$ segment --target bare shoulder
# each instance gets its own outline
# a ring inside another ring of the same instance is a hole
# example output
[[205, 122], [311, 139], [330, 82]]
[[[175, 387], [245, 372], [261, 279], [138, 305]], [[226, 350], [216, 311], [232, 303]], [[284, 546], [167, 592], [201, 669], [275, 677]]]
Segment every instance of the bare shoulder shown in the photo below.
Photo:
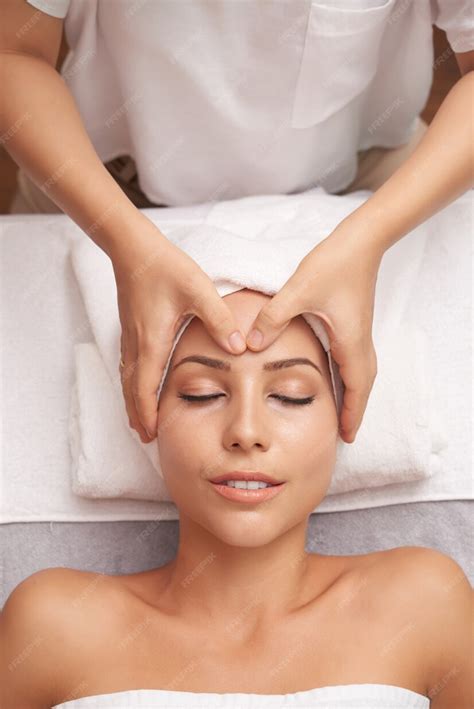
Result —
[[[112, 577], [60, 567], [41, 570], [32, 574], [16, 586], [7, 599], [0, 614], [0, 680], [7, 706], [20, 706], [25, 709], [48, 709], [64, 695], [65, 688], [71, 688], [70, 676], [75, 673], [72, 664], [90, 651], [91, 631], [95, 618], [103, 624], [104, 616], [119, 600], [120, 594]], [[108, 593], [101, 592], [106, 585]]]
[[431, 699], [431, 709], [470, 709], [474, 704], [472, 681], [472, 661], [474, 649], [472, 635], [474, 615], [473, 610], [474, 591], [462, 567], [450, 556], [432, 548], [417, 546], [407, 546], [389, 550], [378, 556], [370, 566], [371, 577], [379, 582], [373, 588], [382, 588], [383, 594], [379, 596], [394, 615], [398, 613], [400, 632], [405, 631], [413, 638], [413, 649], [419, 652], [418, 659], [426, 674], [426, 693]]
[[406, 589], [408, 598], [412, 598], [415, 604], [419, 602], [424, 606], [428, 603], [451, 602], [456, 594], [467, 599], [471, 599], [473, 589], [462, 567], [450, 556], [436, 549], [422, 546], [405, 546], [387, 550], [377, 557], [376, 562], [373, 566], [374, 572], [382, 575], [390, 570], [390, 575], [386, 576], [388, 582], [398, 594]]
[[[462, 567], [450, 556], [433, 548], [421, 546], [402, 546], [354, 557], [358, 559], [357, 568], [372, 574], [381, 580], [385, 579], [386, 584], [398, 593], [402, 592], [405, 587], [409, 598], [420, 599], [421, 591], [438, 590], [439, 594], [449, 594], [450, 590], [458, 586], [466, 591], [472, 591], [472, 587]], [[415, 581], [419, 582], [422, 586], [416, 587], [412, 586]]]

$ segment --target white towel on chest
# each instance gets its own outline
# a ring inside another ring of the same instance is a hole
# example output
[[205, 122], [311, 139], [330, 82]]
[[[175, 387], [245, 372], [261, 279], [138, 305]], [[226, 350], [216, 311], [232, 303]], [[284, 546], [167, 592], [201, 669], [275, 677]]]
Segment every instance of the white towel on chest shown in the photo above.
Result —
[[[411, 235], [398, 262], [386, 270], [382, 261], [377, 283], [373, 335], [378, 358], [378, 373], [356, 441], [348, 445], [339, 440], [336, 467], [328, 494], [333, 495], [397, 483], [421, 480], [441, 471], [440, 452], [446, 444], [437, 407], [432, 405], [427, 349], [429, 335], [418, 326], [414, 317], [417, 279], [427, 235], [421, 231]], [[129, 427], [118, 370], [120, 351], [120, 327], [113, 270], [108, 257], [85, 236], [73, 245], [72, 262], [94, 335], [94, 342], [75, 345], [76, 384], [71, 401], [70, 432], [73, 492], [81, 497], [124, 498], [167, 501], [171, 499], [160, 473], [156, 438], [151, 444], [142, 444], [138, 435]], [[340, 209], [333, 209], [337, 202], [318, 191], [282, 198], [256, 197], [219, 203], [212, 208], [204, 223], [179, 223], [161, 228], [167, 237], [195, 260], [217, 285], [230, 282], [265, 292], [276, 292], [292, 274], [303, 257], [330, 232], [342, 217]], [[318, 210], [318, 200], [329, 208]], [[347, 198], [348, 212], [354, 207]]]

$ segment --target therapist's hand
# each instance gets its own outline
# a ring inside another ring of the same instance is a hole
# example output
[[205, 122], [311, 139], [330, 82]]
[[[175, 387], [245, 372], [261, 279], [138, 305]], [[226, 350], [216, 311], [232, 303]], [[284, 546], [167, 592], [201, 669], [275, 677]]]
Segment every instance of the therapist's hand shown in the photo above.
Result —
[[120, 248], [111, 255], [116, 281], [118, 305], [122, 330], [121, 343], [122, 358], [125, 366], [120, 369], [122, 385], [130, 426], [138, 431], [143, 442], [147, 443], [155, 438], [157, 426], [157, 392], [175, 335], [188, 315], [192, 313], [201, 319], [209, 333], [220, 346], [232, 354], [238, 354], [246, 350], [245, 337], [240, 333], [242, 342], [233, 349], [229, 344], [229, 337], [236, 331], [240, 332], [232, 313], [219, 294], [211, 280], [191, 257], [169, 241], [147, 218], [128, 240], [122, 240]]
[[[341, 438], [347, 443], [352, 443], [361, 424], [370, 392], [377, 373], [377, 360], [372, 338], [372, 328], [376, 280], [383, 251], [359, 238], [342, 223], [334, 231], [307, 254], [294, 273], [281, 289], [260, 311], [247, 337], [247, 346], [254, 351], [260, 351], [270, 345], [289, 323], [292, 318], [304, 312], [310, 312], [318, 315], [324, 320], [329, 337], [332, 356], [338, 364], [345, 387], [344, 401], [339, 424]], [[256, 346], [251, 338], [252, 329], [258, 329], [263, 335], [262, 345]]]

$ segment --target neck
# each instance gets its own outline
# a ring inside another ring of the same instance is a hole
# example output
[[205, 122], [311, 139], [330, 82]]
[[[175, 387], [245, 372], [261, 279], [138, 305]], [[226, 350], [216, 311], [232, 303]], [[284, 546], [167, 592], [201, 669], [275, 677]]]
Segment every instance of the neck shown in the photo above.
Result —
[[[173, 611], [193, 625], [201, 624], [227, 629], [233, 637], [269, 626], [307, 602], [309, 593], [314, 590], [308, 582], [311, 567], [310, 562], [316, 556], [305, 552], [307, 519], [265, 544], [257, 546], [239, 546], [225, 542], [180, 512], [180, 540], [176, 558], [168, 565], [165, 586], [162, 591], [163, 600], [172, 607]], [[321, 563], [327, 557], [321, 556]]]

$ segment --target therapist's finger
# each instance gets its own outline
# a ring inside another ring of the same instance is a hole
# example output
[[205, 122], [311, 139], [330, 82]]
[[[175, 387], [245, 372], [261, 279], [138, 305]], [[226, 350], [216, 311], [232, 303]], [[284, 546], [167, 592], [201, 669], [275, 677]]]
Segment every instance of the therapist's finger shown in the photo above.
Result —
[[368, 401], [377, 373], [377, 357], [372, 341], [367, 345], [366, 341], [359, 340], [354, 342], [346, 342], [340, 347], [335, 342], [331, 342], [331, 352], [332, 356], [338, 364], [341, 377], [344, 383], [345, 388], [343, 405], [340, 416], [340, 436], [347, 443], [353, 443], [362, 422]]
[[133, 394], [133, 379], [137, 364], [137, 360], [136, 339], [129, 335], [127, 337], [122, 330], [121, 343], [121, 356], [125, 366], [119, 368], [124, 399], [131, 428], [135, 429], [144, 443], [149, 442], [149, 437], [139, 418]]
[[249, 331], [246, 342], [249, 347], [256, 350], [264, 349], [271, 345], [290, 323], [291, 319], [300, 313], [306, 310], [301, 299], [298, 299], [296, 290], [288, 285], [284, 285], [282, 289], [273, 296], [260, 310]]
[[172, 325], [160, 324], [160, 331], [145, 335], [142, 340], [138, 342], [138, 351], [137, 364], [134, 372], [132, 384], [132, 394], [138, 417], [149, 437], [150, 441], [156, 437], [158, 419], [157, 406], [157, 392], [173, 344], [174, 336]]
[[200, 318], [209, 333], [220, 347], [234, 354], [240, 354], [246, 350], [246, 344], [244, 336], [237, 326], [235, 318], [232, 312], [216, 289], [212, 281], [207, 282], [203, 281], [201, 284], [201, 293], [193, 295], [192, 308], [192, 312]]

